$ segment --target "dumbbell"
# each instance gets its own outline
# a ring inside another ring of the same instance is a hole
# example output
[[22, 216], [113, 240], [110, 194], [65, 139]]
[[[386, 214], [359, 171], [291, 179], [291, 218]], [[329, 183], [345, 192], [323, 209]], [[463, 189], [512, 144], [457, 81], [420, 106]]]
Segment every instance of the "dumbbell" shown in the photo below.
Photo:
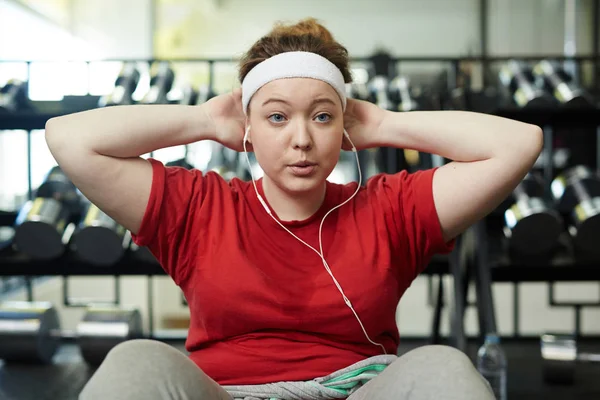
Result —
[[418, 105], [414, 98], [412, 97], [410, 89], [410, 84], [408, 78], [401, 76], [396, 76], [391, 82], [389, 86], [389, 96], [392, 101], [398, 105], [397, 110], [405, 112], [408, 111], [412, 111], [418, 109]]
[[588, 353], [578, 353], [577, 342], [574, 336], [569, 335], [545, 334], [541, 336], [540, 342], [542, 361], [542, 372], [543, 380], [548, 383], [561, 384], [573, 384], [575, 379], [575, 370], [578, 363], [591, 363], [600, 365], [600, 354]]
[[563, 230], [563, 223], [561, 217], [544, 198], [544, 189], [539, 176], [530, 172], [515, 188], [510, 199], [512, 203], [504, 213], [504, 232], [510, 249], [515, 255], [529, 256], [549, 253], [557, 243]]
[[54, 166], [49, 172], [36, 192], [35, 199], [27, 202], [19, 211], [15, 224], [14, 244], [17, 250], [34, 259], [45, 260], [52, 259], [62, 255], [65, 249], [64, 237], [67, 228], [74, 216], [81, 212], [81, 201], [76, 187], [64, 173], [60, 167]]
[[569, 229], [575, 249], [586, 256], [590, 256], [594, 259], [600, 259], [600, 176], [589, 168], [583, 165], [579, 165], [567, 170], [552, 181], [551, 186], [552, 195], [560, 212], [570, 215], [570, 224]]
[[374, 102], [374, 99], [371, 94], [367, 85], [365, 84], [351, 83], [346, 84], [346, 89], [348, 97], [359, 100]]
[[7, 82], [0, 90], [0, 113], [5, 112], [16, 112], [27, 108], [29, 104], [28, 91], [28, 86], [26, 82], [14, 79]]
[[522, 108], [532, 108], [549, 107], [555, 104], [555, 100], [543, 90], [537, 87], [535, 83], [535, 79], [529, 66], [515, 60], [511, 60], [501, 68], [499, 76], [502, 84], [511, 94], [512, 98], [516, 105]]
[[175, 78], [175, 74], [168, 62], [159, 62], [152, 65], [150, 72], [151, 77], [150, 80], [150, 88], [140, 102], [143, 104], [168, 104], [167, 95], [172, 88]]
[[571, 78], [564, 70], [555, 63], [546, 60], [542, 60], [534, 66], [533, 73], [537, 81], [537, 86], [551, 93], [562, 105], [570, 107], [592, 107], [593, 103], [586, 92], [572, 83]]
[[371, 97], [376, 105], [385, 110], [393, 110], [394, 106], [392, 101], [389, 96], [389, 79], [384, 76], [376, 76], [369, 82], [368, 89]]
[[92, 203], [86, 200], [83, 207], [82, 217], [73, 234], [70, 241], [70, 247], [75, 254], [84, 261], [93, 265], [102, 266], [109, 266], [115, 264], [124, 256], [126, 247], [124, 237], [125, 237], [126, 229]]
[[196, 105], [198, 101], [198, 91], [194, 89], [192, 85], [186, 85], [182, 90], [182, 95], [180, 101], [179, 99], [179, 104], [184, 105]]
[[134, 103], [133, 97], [132, 97], [138, 85], [140, 79], [140, 75], [139, 71], [134, 63], [129, 63], [124, 63], [115, 82], [115, 89], [109, 94], [100, 98], [98, 103], [99, 107], [119, 105], [129, 105]]
[[[63, 336], [57, 311], [50, 302], [31, 302], [11, 301], [0, 303], [0, 358], [8, 363], [27, 363], [50, 364], [59, 347]], [[143, 337], [141, 315], [138, 309], [113, 306], [89, 306], [73, 334], [80, 348], [83, 359], [90, 365], [99, 365], [111, 349], [123, 341]]]
[[89, 306], [81, 322], [77, 326], [76, 334], [82, 357], [89, 365], [99, 365], [104, 359], [110, 350], [120, 343], [130, 340], [143, 337], [142, 317], [139, 310], [135, 308], [128, 308], [121, 306]]

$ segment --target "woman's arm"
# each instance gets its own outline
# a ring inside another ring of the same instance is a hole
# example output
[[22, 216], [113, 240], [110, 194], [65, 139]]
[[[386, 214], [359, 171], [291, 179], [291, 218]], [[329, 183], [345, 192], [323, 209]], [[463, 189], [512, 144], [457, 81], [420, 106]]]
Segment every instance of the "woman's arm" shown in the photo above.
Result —
[[377, 142], [380, 146], [396, 147], [440, 155], [453, 161], [436, 171], [433, 182], [433, 190], [434, 200], [445, 240], [451, 240], [471, 225], [497, 207], [512, 191], [532, 167], [541, 152], [543, 144], [543, 136], [540, 127], [504, 118], [479, 113], [460, 111], [443, 111], [398, 113], [387, 110], [379, 126]]
[[89, 200], [134, 234], [138, 232], [148, 202], [152, 180], [152, 169], [150, 163], [139, 156], [161, 148], [186, 144], [205, 139], [214, 139], [213, 123], [207, 112], [200, 106], [162, 105], [133, 105], [131, 106], [117, 106], [81, 112], [50, 119], [46, 125], [46, 140], [52, 154], [65, 173]]

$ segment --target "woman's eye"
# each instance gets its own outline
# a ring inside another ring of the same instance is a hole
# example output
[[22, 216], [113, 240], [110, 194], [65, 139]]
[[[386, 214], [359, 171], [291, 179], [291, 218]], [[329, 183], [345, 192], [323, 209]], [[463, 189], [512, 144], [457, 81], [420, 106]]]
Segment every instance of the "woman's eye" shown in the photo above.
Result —
[[317, 118], [318, 122], [328, 122], [331, 118], [330, 114], [322, 113], [318, 115], [317, 114]]
[[269, 120], [272, 122], [279, 123], [284, 121], [285, 119], [283, 115], [281, 114], [271, 114], [273, 115], [269, 116]]

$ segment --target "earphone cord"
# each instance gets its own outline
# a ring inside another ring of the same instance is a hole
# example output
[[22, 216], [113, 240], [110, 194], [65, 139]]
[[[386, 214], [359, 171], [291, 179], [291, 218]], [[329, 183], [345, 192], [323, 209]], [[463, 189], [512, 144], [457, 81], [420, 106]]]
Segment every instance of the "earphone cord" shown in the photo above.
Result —
[[351, 310], [361, 327], [365, 336], [369, 342], [382, 348], [384, 354], [387, 354], [385, 347], [381, 344], [373, 341], [368, 334], [361, 320], [353, 307], [351, 302], [345, 294], [341, 286], [333, 274], [327, 262], [324, 257], [322, 241], [322, 227], [327, 216], [333, 211], [349, 202], [357, 194], [360, 189], [362, 181], [362, 175], [357, 151], [346, 131], [344, 131], [344, 134], [352, 146], [352, 150], [355, 155], [358, 169], [359, 179], [357, 187], [352, 196], [340, 204], [336, 206], [327, 212], [320, 223], [319, 232], [319, 242], [320, 252], [294, 234], [282, 224], [273, 216], [271, 211], [262, 197], [258, 192], [247, 151], [246, 148], [246, 140], [251, 126], [248, 126], [244, 135], [243, 144], [245, 156], [248, 163], [253, 185], [257, 196], [266, 211], [276, 223], [280, 225], [285, 230], [299, 241], [319, 255], [326, 270], [333, 280], [338, 290], [342, 295], [344, 302]]

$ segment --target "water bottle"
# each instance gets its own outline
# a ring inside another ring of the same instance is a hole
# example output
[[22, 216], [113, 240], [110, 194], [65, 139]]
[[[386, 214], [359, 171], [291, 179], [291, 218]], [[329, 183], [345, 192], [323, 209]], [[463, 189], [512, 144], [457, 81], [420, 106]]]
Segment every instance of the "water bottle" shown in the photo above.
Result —
[[477, 356], [477, 368], [481, 375], [489, 382], [497, 400], [507, 400], [507, 362], [505, 353], [501, 347], [498, 335], [494, 334], [487, 334], [483, 345], [479, 348]]

